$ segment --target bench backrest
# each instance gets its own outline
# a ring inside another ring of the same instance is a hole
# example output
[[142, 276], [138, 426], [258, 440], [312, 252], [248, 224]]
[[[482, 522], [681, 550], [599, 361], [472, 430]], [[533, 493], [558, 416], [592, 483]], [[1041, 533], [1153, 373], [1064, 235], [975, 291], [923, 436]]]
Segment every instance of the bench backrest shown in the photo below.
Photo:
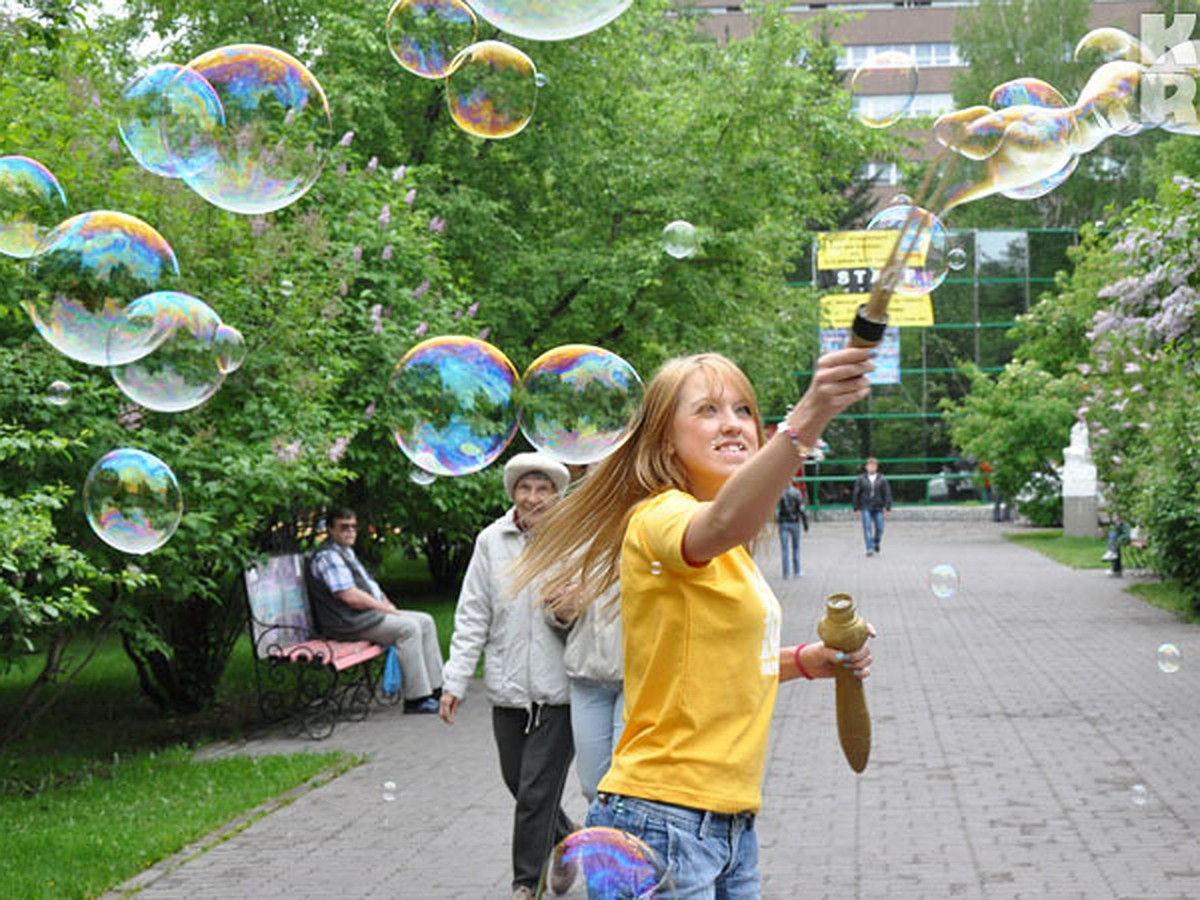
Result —
[[246, 591], [250, 609], [252, 638], [259, 658], [265, 658], [272, 653], [271, 647], [285, 647], [308, 640], [313, 635], [313, 623], [304, 581], [305, 560], [303, 554], [289, 554], [272, 557], [262, 565], [247, 570], [245, 574]]

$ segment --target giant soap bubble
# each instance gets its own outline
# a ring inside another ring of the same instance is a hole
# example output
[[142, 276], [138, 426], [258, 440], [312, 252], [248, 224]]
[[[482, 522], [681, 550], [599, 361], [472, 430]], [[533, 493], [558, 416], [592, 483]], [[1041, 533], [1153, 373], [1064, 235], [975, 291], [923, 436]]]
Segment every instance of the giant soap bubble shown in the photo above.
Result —
[[[332, 124], [329, 106], [321, 86], [300, 62], [280, 50], [253, 44], [238, 44], [212, 50], [187, 63], [188, 73], [201, 76], [219, 98], [225, 123], [209, 132], [209, 124], [200, 117], [176, 117], [166, 135], [166, 145], [174, 158], [182, 154], [185, 147], [215, 145], [214, 161], [190, 173], [184, 165], [183, 178], [188, 185], [210, 203], [231, 212], [254, 215], [275, 211], [296, 201], [308, 191], [319, 176], [332, 143]], [[191, 79], [176, 78], [166, 89], [173, 106], [188, 106], [188, 100], [173, 100], [179, 90], [193, 91]]]
[[421, 77], [432, 79], [444, 78], [452, 72], [452, 65], [461, 51], [475, 42], [477, 34], [477, 21], [469, 6], [462, 0], [396, 0], [388, 14], [386, 25], [388, 45], [394, 58], [406, 70]]
[[389, 417], [398, 446], [415, 465], [437, 475], [459, 476], [481, 470], [495, 460], [510, 442], [518, 429], [518, 412], [514, 396], [519, 377], [514, 366], [499, 349], [484, 341], [459, 335], [428, 339], [410, 349], [396, 366], [389, 388]]
[[523, 377], [523, 404], [520, 430], [536, 449], [561, 462], [571, 464], [590, 464], [604, 458], [626, 437], [628, 425], [641, 400], [642, 384], [634, 368], [618, 355], [598, 347], [577, 344], [557, 347], [539, 356], [528, 368]]
[[149, 320], [130, 321], [124, 309], [135, 298], [154, 291], [180, 273], [175, 254], [162, 236], [150, 225], [125, 213], [101, 210], [79, 214], [58, 225], [47, 235], [37, 255], [30, 260], [29, 270], [35, 282], [23, 304], [38, 332], [61, 354], [90, 365], [124, 365], [151, 352], [163, 336]]
[[451, 74], [447, 80], [447, 100], [452, 118], [462, 130], [479, 137], [494, 139], [511, 137], [523, 130], [533, 116], [538, 88], [536, 67], [528, 56], [518, 49], [500, 41], [489, 40], [473, 44], [462, 51], [451, 64]]
[[191, 295], [173, 291], [159, 291], [136, 299], [126, 309], [126, 316], [135, 323], [145, 320], [164, 335], [162, 341], [153, 352], [132, 363], [110, 369], [113, 379], [124, 394], [143, 407], [160, 412], [177, 412], [195, 408], [215, 394], [224, 380], [217, 335], [222, 323], [219, 316], [206, 303]]
[[121, 448], [109, 452], [92, 467], [85, 481], [83, 499], [87, 521], [98, 537], [117, 550], [132, 554], [145, 554], [163, 545], [173, 535], [181, 520], [183, 508], [182, 496], [176, 477], [168, 465], [152, 454], [137, 449]]
[[48, 232], [64, 218], [67, 205], [66, 197], [58, 181], [45, 165], [24, 155], [0, 156], [0, 253], [17, 258], [27, 258], [33, 255]]
[[901, 294], [914, 295], [928, 294], [942, 283], [948, 270], [946, 230], [938, 217], [922, 208], [909, 205], [893, 205], [879, 212], [868, 223], [867, 230], [881, 230], [896, 231], [900, 246], [897, 251], [903, 254], [902, 276], [895, 289]]
[[471, 0], [471, 5], [476, 13], [506, 33], [534, 40], [550, 41], [574, 38], [602, 27], [615, 19], [631, 5], [632, 0]]
[[541, 898], [628, 898], [632, 900], [674, 897], [674, 886], [665, 862], [655, 850], [636, 836], [615, 828], [605, 827], [588, 827], [570, 834], [555, 847], [544, 866], [536, 897]]

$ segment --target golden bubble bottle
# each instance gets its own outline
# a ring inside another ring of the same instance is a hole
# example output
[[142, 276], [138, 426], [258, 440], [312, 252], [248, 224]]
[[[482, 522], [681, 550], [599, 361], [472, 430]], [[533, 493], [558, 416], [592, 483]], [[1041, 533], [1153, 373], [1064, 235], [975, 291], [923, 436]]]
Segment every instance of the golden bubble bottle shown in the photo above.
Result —
[[[871, 728], [862, 681], [849, 669], [839, 669], [836, 674], [836, 705], [839, 740], [848, 763], [855, 772], [862, 772], [867, 765], [871, 742]], [[867, 623], [857, 614], [852, 597], [844, 593], [834, 593], [826, 598], [826, 613], [817, 625], [818, 635], [827, 647], [849, 653], [859, 649], [869, 636]]]

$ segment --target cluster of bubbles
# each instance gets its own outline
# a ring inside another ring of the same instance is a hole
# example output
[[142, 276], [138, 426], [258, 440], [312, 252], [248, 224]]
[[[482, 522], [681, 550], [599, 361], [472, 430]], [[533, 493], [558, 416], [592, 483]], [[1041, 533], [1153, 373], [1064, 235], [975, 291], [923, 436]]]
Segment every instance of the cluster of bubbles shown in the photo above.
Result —
[[472, 337], [444, 336], [428, 339], [411, 348], [396, 365], [389, 387], [389, 421], [398, 446], [416, 467], [410, 478], [424, 484], [429, 476], [458, 476], [480, 471], [498, 458], [519, 430], [538, 451], [567, 464], [589, 464], [604, 457], [623, 441], [630, 418], [641, 400], [642, 384], [635, 370], [623, 358], [602, 348], [581, 344], [559, 346], [539, 356], [521, 376], [506, 355], [488, 342]]
[[1181, 134], [1200, 134], [1194, 86], [1200, 71], [1200, 42], [1185, 41], [1159, 54], [1131, 35], [1113, 27], [1092, 30], [1079, 41], [1074, 52], [1076, 61], [1102, 60], [1071, 104], [1051, 85], [1037, 78], [1022, 78], [999, 85], [992, 92], [987, 104], [943, 114], [934, 124], [935, 139], [970, 164], [968, 175], [958, 180], [943, 198], [941, 211], [997, 193], [1013, 199], [1032, 199], [1050, 192], [1070, 176], [1081, 157], [1112, 136], [1132, 136], [1153, 128]]
[[255, 44], [236, 44], [208, 51], [183, 66], [163, 62], [135, 78], [124, 90], [117, 115], [121, 138], [137, 162], [148, 171], [165, 178], [177, 178], [211, 204], [234, 213], [257, 215], [281, 209], [302, 197], [317, 180], [332, 145], [332, 122], [329, 105], [321, 86], [303, 64], [281, 50]]
[[591, 898], [667, 898], [674, 895], [674, 887], [664, 862], [654, 850], [637, 837], [618, 829], [606, 827], [588, 827], [569, 834], [555, 848], [544, 866], [536, 897]]
[[501, 139], [516, 135], [526, 127], [534, 113], [538, 90], [546, 81], [527, 54], [507, 42], [491, 39], [479, 41], [479, 17], [504, 33], [539, 41], [563, 40], [586, 34], [609, 23], [628, 7], [632, 1], [584, 2], [577, 0], [512, 0], [508, 2], [479, 0], [395, 0], [386, 19], [386, 32], [389, 49], [400, 67], [421, 78], [445, 80], [448, 106], [453, 121], [465, 132], [486, 139]]
[[109, 452], [94, 464], [86, 479], [83, 492], [83, 501], [86, 518], [94, 532], [116, 550], [131, 554], [146, 554], [165, 544], [175, 532], [182, 518], [183, 502], [177, 479], [169, 466], [155, 455], [136, 449], [122, 448]]

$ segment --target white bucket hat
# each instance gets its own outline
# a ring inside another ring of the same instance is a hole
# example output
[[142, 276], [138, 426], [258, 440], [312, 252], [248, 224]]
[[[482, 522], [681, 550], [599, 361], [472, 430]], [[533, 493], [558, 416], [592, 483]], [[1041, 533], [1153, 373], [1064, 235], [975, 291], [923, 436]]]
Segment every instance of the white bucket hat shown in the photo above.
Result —
[[564, 465], [543, 454], [532, 452], [515, 454], [504, 466], [504, 484], [507, 496], [512, 500], [517, 483], [525, 476], [534, 473], [542, 475], [553, 483], [559, 495], [563, 494], [570, 480], [570, 473]]

